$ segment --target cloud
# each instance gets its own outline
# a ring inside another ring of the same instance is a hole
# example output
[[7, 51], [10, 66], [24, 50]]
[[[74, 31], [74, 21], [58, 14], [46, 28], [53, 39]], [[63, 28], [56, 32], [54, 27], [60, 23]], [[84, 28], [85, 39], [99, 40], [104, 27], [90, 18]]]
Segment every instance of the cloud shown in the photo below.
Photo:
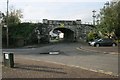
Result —
[[[92, 16], [92, 11], [93, 9], [97, 10], [101, 8], [107, 0], [9, 0], [9, 6], [13, 5], [17, 9], [22, 9], [23, 13], [23, 17], [22, 21], [35, 21], [33, 22], [38, 21], [36, 22], [41, 21], [43, 20], [41, 19], [62, 19], [66, 20], [69, 19], [73, 20], [78, 19], [82, 19], [82, 21], [84, 21], [88, 22], [92, 20], [91, 14]], [[0, 1], [4, 4], [0, 5], [0, 9], [4, 10], [5, 12], [6, 8], [6, 0], [2, 0]]]
[[96, 3], [98, 4], [94, 3], [62, 3], [56, 2], [54, 3], [50, 3], [42, 4], [44, 3], [39, 3], [40, 6], [34, 6], [33, 8], [33, 5], [26, 6], [24, 9], [24, 19], [27, 20], [39, 21], [41, 22], [43, 18], [44, 19], [53, 19], [58, 20], [56, 19], [61, 20], [61, 19], [64, 20], [72, 20], [81, 19], [84, 23], [85, 21], [87, 22], [91, 22], [92, 20], [92, 11], [93, 9], [98, 10], [99, 10], [100, 6], [98, 7], [96, 6], [102, 3]]
[[9, 0], [12, 2], [101, 2], [110, 1], [112, 0]]

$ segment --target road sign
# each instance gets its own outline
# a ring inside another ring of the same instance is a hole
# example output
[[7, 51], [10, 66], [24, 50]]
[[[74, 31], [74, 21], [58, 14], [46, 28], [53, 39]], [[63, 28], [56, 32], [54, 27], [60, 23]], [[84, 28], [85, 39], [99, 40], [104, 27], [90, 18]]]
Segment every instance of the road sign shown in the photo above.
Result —
[[64, 28], [64, 24], [62, 23], [61, 22], [60, 27]]

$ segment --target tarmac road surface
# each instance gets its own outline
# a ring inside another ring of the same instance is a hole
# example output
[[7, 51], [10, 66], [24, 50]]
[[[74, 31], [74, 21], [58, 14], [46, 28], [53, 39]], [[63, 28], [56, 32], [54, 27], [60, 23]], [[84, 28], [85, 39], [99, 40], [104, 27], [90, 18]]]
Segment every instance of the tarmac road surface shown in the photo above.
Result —
[[[83, 45], [81, 45], [77, 43], [59, 43], [61, 44], [57, 44], [46, 46], [34, 48], [27, 48], [23, 49], [25, 48], [19, 49], [21, 48], [17, 49], [3, 49], [3, 51], [7, 51], [14, 52], [16, 58], [19, 57], [33, 59], [31, 60], [43, 61], [50, 62], [58, 64], [63, 64], [81, 68], [93, 71], [95, 71], [108, 74], [113, 75], [118, 75], [118, 55], [105, 54], [101, 53], [94, 52], [90, 51], [87, 51], [79, 49], [78, 48], [82, 46]], [[41, 54], [43, 53], [47, 53], [51, 51], [59, 51], [60, 54], [55, 55], [45, 54]]]

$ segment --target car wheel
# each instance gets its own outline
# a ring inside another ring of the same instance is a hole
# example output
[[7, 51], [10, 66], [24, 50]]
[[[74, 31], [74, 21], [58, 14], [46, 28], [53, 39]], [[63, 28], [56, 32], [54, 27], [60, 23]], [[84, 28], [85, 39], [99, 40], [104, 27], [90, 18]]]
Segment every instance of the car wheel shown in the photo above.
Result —
[[97, 44], [96, 43], [96, 47], [99, 47], [101, 45]]
[[112, 46], [115, 47], [116, 45], [117, 44], [113, 43]]

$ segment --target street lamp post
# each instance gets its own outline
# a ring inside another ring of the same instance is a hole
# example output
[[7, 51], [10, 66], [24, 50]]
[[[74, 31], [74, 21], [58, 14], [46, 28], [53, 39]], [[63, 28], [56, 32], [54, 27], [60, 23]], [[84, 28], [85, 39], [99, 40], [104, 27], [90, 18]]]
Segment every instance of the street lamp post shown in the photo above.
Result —
[[93, 19], [93, 24], [95, 27], [95, 19], [96, 17], [95, 12], [97, 11], [93, 10], [92, 13], [93, 11], [93, 17], [92, 15]]
[[103, 5], [109, 6], [110, 4], [111, 3], [107, 2]]
[[7, 25], [6, 30], [6, 35], [7, 43], [7, 47], [9, 47], [9, 37], [8, 33], [9, 35], [8, 30], [9, 32], [8, 27], [8, 8], [9, 0], [7, 0], [7, 12], [6, 25]]

